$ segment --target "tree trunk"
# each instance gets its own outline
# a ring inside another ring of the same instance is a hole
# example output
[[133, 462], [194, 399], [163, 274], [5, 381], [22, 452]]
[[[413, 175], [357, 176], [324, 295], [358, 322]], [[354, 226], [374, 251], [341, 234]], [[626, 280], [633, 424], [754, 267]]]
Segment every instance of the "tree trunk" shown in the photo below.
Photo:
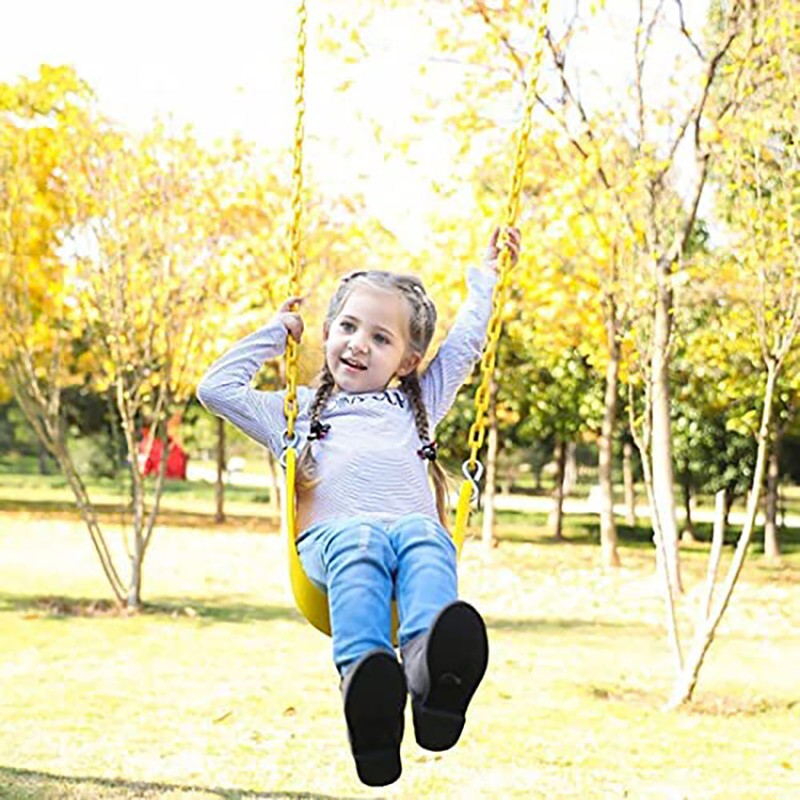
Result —
[[566, 451], [564, 477], [564, 486], [563, 493], [565, 497], [572, 494], [577, 483], [578, 474], [577, 457], [577, 444], [573, 441], [566, 444]]
[[[135, 450], [128, 453], [131, 466], [134, 514], [133, 537], [134, 548], [129, 554], [131, 562], [131, 573], [127, 596], [127, 606], [129, 610], [140, 610], [142, 602], [141, 592], [143, 563], [154, 530], [165, 481], [170, 439], [168, 431], [169, 407], [168, 398], [162, 405], [160, 397], [157, 406], [161, 413], [156, 413], [156, 419], [151, 428], [151, 434], [155, 438], [158, 427], [162, 427], [160, 438], [161, 449], [158, 471], [153, 485], [151, 498], [152, 504], [149, 511], [146, 507], [147, 492], [146, 485], [135, 458]], [[134, 425], [130, 414], [126, 413], [126, 425], [132, 430]]]
[[726, 529], [729, 524], [730, 515], [735, 498], [736, 497], [733, 485], [727, 485], [725, 488], [724, 523]]
[[126, 596], [126, 602], [128, 610], [138, 610], [141, 602], [141, 572], [144, 550], [143, 538], [142, 533], [145, 522], [144, 482], [138, 466], [131, 464], [131, 497], [133, 516], [132, 549], [129, 544], [128, 557], [130, 565], [130, 573]]
[[761, 486], [764, 479], [769, 429], [777, 371], [775, 362], [770, 361], [767, 366], [767, 379], [764, 397], [764, 403], [758, 437], [758, 450], [751, 491], [748, 500], [745, 520], [737, 544], [733, 559], [728, 571], [719, 601], [696, 636], [687, 660], [679, 675], [670, 698], [668, 705], [673, 708], [689, 701], [695, 688], [703, 662], [713, 640], [720, 621], [726, 610], [746, 557], [755, 524]]
[[675, 503], [670, 406], [670, 391], [668, 374], [670, 337], [673, 307], [671, 286], [671, 262], [663, 256], [656, 265], [657, 291], [654, 320], [652, 363], [652, 438], [651, 451], [654, 507], [651, 512], [657, 515], [664, 542], [667, 571], [673, 593], [682, 593], [679, 558]]
[[48, 475], [49, 471], [47, 458], [48, 454], [47, 450], [43, 443], [39, 440], [38, 447], [38, 466], [39, 474], [43, 476]]
[[556, 483], [554, 493], [554, 505], [549, 520], [550, 528], [555, 538], [559, 540], [563, 540], [563, 514], [564, 482], [566, 455], [566, 443], [558, 439], [555, 450], [557, 471], [556, 474]]
[[130, 576], [127, 597], [127, 608], [130, 610], [138, 610], [141, 606], [142, 567], [143, 563], [144, 553], [143, 539], [140, 533], [134, 533], [134, 548], [130, 555]]
[[681, 535], [681, 540], [685, 542], [696, 542], [695, 530], [692, 517], [692, 500], [691, 483], [687, 474], [681, 482], [685, 517], [685, 525]]
[[617, 534], [614, 515], [613, 458], [613, 438], [616, 425], [619, 365], [619, 344], [613, 327], [608, 325], [609, 360], [606, 368], [604, 410], [599, 446], [600, 525], [601, 557], [604, 566], [613, 567], [620, 566], [617, 542]]
[[705, 590], [698, 616], [695, 632], [696, 636], [701, 635], [702, 629], [707, 622], [711, 611], [714, 591], [724, 542], [725, 520], [724, 513], [725, 502], [724, 489], [716, 492], [711, 545], [709, 552]]
[[217, 421], [216, 473], [215, 490], [215, 523], [223, 523], [225, 519], [224, 505], [225, 501], [225, 489], [226, 451], [225, 424], [224, 420], [218, 416]]
[[81, 516], [85, 523], [102, 568], [114, 595], [117, 605], [121, 608], [124, 603], [125, 591], [124, 584], [117, 571], [100, 526], [95, 509], [91, 502], [83, 480], [75, 468], [65, 442], [61, 440], [54, 440], [50, 448], [53, 455], [71, 487]]
[[487, 553], [496, 545], [495, 532], [495, 491], [497, 471], [498, 441], [498, 430], [496, 410], [496, 403], [497, 385], [493, 380], [490, 385], [490, 401], [487, 425], [487, 439], [486, 472], [484, 481], [483, 504], [482, 539], [484, 549]]
[[281, 489], [279, 479], [278, 462], [270, 450], [267, 454], [271, 482], [270, 487], [270, 510], [274, 516], [279, 517], [281, 512]]
[[623, 475], [626, 513], [626, 524], [632, 527], [636, 525], [635, 494], [635, 488], [632, 461], [633, 453], [633, 446], [630, 442], [626, 441], [623, 446]]
[[779, 502], [780, 472], [779, 463], [783, 426], [778, 426], [773, 440], [768, 459], [766, 493], [765, 502], [764, 557], [773, 561], [779, 561], [781, 556], [779, 543], [777, 519]]
[[[667, 631], [678, 674], [683, 671], [683, 659], [673, 591], [668, 572], [667, 559], [663, 556], [664, 544], [657, 513], [651, 517], [654, 539], [657, 550], [656, 567], [663, 580]], [[634, 431], [635, 441], [641, 455], [644, 481], [649, 506], [652, 511], [656, 507], [654, 498], [651, 462], [647, 455], [646, 438], [638, 437]], [[632, 405], [629, 409], [633, 431], [633, 418]]]

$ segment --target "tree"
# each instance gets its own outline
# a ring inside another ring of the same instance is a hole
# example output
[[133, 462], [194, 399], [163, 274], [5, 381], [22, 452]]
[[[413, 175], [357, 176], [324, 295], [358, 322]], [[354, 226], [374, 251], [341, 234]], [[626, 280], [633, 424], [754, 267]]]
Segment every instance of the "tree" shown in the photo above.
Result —
[[[732, 316], [740, 330], [749, 332], [762, 366], [763, 392], [756, 430], [757, 454], [745, 518], [731, 563], [715, 601], [716, 565], [720, 548], [713, 549], [705, 596], [695, 635], [685, 662], [679, 657], [679, 671], [669, 702], [675, 707], [691, 699], [702, 666], [737, 583], [748, 552], [765, 474], [779, 377], [793, 351], [800, 328], [800, 275], [797, 268], [800, 255], [796, 226], [796, 204], [800, 158], [800, 95], [797, 84], [796, 17], [792, 3], [779, 2], [750, 9], [751, 36], [732, 50], [727, 89], [721, 95], [724, 103], [737, 103], [736, 125], [727, 127], [727, 137], [718, 144], [722, 151], [715, 174], [723, 189], [717, 195], [731, 239], [731, 249], [725, 267], [735, 279], [729, 285]], [[743, 60], [738, 47], [746, 47], [748, 58]]]
[[794, 351], [787, 356], [787, 363], [776, 388], [776, 420], [770, 446], [765, 493], [764, 557], [773, 562], [780, 562], [781, 552], [778, 519], [780, 499], [781, 464], [784, 447], [784, 441], [793, 423], [797, 422], [798, 390], [797, 347]]
[[[683, 206], [667, 178], [685, 131], [704, 110], [703, 104], [694, 103], [681, 119], [667, 100], [650, 109], [644, 102], [642, 75], [653, 37], [664, 28], [661, 2], [648, 20], [641, 3], [638, 25], [631, 26], [632, 76], [630, 85], [620, 86], [602, 104], [597, 102], [597, 92], [591, 93], [591, 105], [578, 89], [581, 82], [580, 70], [571, 66], [581, 49], [579, 25], [589, 20], [578, 2], [564, 24], [551, 19], [546, 38], [551, 58], [539, 100], [543, 115], [542, 130], [559, 131], [562, 142], [557, 145], [561, 170], [550, 170], [550, 179], [536, 195], [537, 201], [546, 198], [553, 218], [563, 215], [565, 233], [548, 252], [576, 252], [594, 266], [591, 281], [597, 300], [583, 318], [593, 316], [604, 335], [595, 352], [606, 373], [606, 408], [601, 435], [601, 467], [603, 498], [601, 521], [605, 556], [611, 564], [616, 560], [611, 463], [621, 356], [630, 315], [627, 304], [641, 292], [627, 290], [633, 269], [644, 260], [650, 264], [663, 262], [671, 229], [677, 242], [694, 223], [696, 208], [680, 217]], [[530, 45], [532, 7], [478, 2], [469, 7], [469, 14], [439, 22], [442, 46], [480, 69], [468, 74], [466, 87], [461, 92], [462, 104], [453, 116], [461, 145], [459, 153], [467, 162], [493, 146], [491, 121], [499, 115], [497, 97], [524, 88], [525, 51]], [[676, 537], [672, 534], [673, 547], [667, 553], [673, 582], [679, 584]], [[638, 105], [631, 109], [626, 92], [638, 86]], [[662, 482], [670, 488], [656, 494], [671, 501], [671, 471]], [[667, 129], [674, 137], [664, 148], [657, 145]], [[660, 450], [655, 456], [658, 471], [665, 461]], [[659, 389], [656, 408], [666, 407]], [[553, 201], [566, 195], [570, 202], [559, 204]], [[659, 433], [657, 450], [665, 439]], [[651, 329], [666, 332], [659, 325]]]
[[673, 370], [674, 391], [673, 396], [673, 438], [677, 480], [683, 491], [687, 522], [684, 533], [694, 534], [691, 521], [691, 497], [697, 492], [714, 494], [721, 489], [725, 494], [725, 524], [733, 501], [744, 495], [751, 483], [755, 460], [754, 420], [761, 396], [761, 384], [757, 353], [752, 346], [752, 334], [736, 305], [732, 306], [729, 285], [734, 276], [721, 265], [721, 253], [712, 249], [696, 250], [691, 267], [685, 269], [692, 276], [679, 290]]
[[[259, 204], [260, 215], [244, 213], [252, 163], [246, 146], [235, 141], [212, 152], [205, 150], [189, 132], [174, 134], [158, 125], [140, 139], [111, 127], [96, 110], [90, 90], [69, 68], [43, 68], [38, 78], [0, 87], [3, 138], [8, 161], [3, 170], [0, 287], [7, 312], [0, 321], [3, 344], [0, 359], [19, 405], [68, 480], [116, 600], [136, 609], [141, 604], [142, 564], [153, 533], [164, 483], [167, 447], [163, 446], [159, 473], [153, 482], [145, 481], [140, 465], [156, 437], [167, 440], [166, 423], [190, 398], [204, 364], [202, 353], [227, 321], [232, 309], [250, 302], [247, 277], [254, 260], [240, 262], [243, 225], [257, 222], [258, 237], [270, 244], [270, 229], [263, 224], [267, 204]], [[70, 453], [62, 400], [65, 387], [79, 384], [112, 395], [124, 441], [131, 493], [132, 533], [128, 552], [129, 574], [125, 579], [113, 561], [88, 491]], [[140, 453], [140, 441], [146, 426], [145, 453]]]
[[517, 365], [517, 373], [532, 371], [532, 380], [518, 383], [527, 389], [527, 397], [523, 399], [525, 410], [520, 415], [520, 435], [530, 437], [534, 431], [536, 436], [553, 440], [555, 447], [556, 474], [553, 513], [551, 517], [552, 534], [558, 539], [563, 538], [562, 529], [565, 468], [567, 445], [580, 439], [588, 430], [597, 429], [602, 407], [601, 385], [586, 358], [576, 347], [564, 351], [550, 363], [546, 361]]
[[74, 371], [79, 360], [73, 357], [72, 343], [81, 328], [73, 305], [68, 299], [67, 269], [59, 252], [77, 221], [76, 209], [69, 195], [64, 164], [72, 152], [80, 151], [85, 133], [92, 127], [92, 92], [71, 69], [42, 67], [38, 78], [20, 81], [16, 86], [0, 84], [0, 158], [4, 159], [0, 173], [0, 288], [5, 312], [0, 319], [0, 361], [9, 387], [40, 440], [64, 469], [87, 521], [89, 531], [107, 578], [116, 586], [119, 581], [79, 476], [71, 463], [61, 408], [61, 389], [80, 382]]

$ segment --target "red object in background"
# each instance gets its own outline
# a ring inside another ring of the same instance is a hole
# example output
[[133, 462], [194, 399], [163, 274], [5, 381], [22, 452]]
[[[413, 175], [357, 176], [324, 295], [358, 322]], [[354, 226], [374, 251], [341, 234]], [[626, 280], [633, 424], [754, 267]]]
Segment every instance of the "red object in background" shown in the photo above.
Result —
[[[172, 479], [186, 480], [187, 472], [188, 456], [180, 445], [170, 436], [167, 441], [168, 447], [166, 467], [166, 477]], [[158, 438], [153, 441], [142, 468], [143, 476], [158, 475], [162, 452], [162, 440]], [[140, 450], [140, 459], [143, 459], [149, 445], [149, 430], [144, 428], [142, 439], [139, 446]]]

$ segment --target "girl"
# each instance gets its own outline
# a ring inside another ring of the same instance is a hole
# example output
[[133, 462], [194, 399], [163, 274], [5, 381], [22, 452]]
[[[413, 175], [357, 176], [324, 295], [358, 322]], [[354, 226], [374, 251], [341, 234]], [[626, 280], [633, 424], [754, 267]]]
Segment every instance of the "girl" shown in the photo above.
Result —
[[[494, 230], [482, 269], [467, 270], [468, 297], [438, 354], [421, 376], [417, 371], [434, 334], [436, 310], [418, 278], [381, 271], [353, 272], [343, 278], [331, 301], [323, 327], [325, 362], [315, 391], [299, 386], [296, 430], [304, 443], [298, 461], [298, 552], [308, 577], [328, 594], [334, 662], [339, 672], [349, 738], [359, 778], [367, 785], [384, 786], [399, 779], [406, 693], [410, 691], [416, 740], [424, 748], [440, 752], [455, 745], [463, 729], [467, 707], [487, 668], [488, 645], [484, 620], [471, 605], [457, 599], [456, 550], [445, 526], [446, 486], [432, 434], [481, 355], [490, 313], [499, 253], [499, 230]], [[232, 423], [279, 456], [285, 427], [283, 392], [259, 392], [249, 385], [264, 361], [283, 355], [288, 334], [300, 342], [304, 325], [292, 299], [285, 303], [270, 323], [237, 343], [208, 370], [197, 391], [204, 407]], [[391, 599], [397, 599], [401, 667], [390, 640]], [[517, 228], [509, 228], [505, 237], [513, 262], [518, 258], [520, 238]]]

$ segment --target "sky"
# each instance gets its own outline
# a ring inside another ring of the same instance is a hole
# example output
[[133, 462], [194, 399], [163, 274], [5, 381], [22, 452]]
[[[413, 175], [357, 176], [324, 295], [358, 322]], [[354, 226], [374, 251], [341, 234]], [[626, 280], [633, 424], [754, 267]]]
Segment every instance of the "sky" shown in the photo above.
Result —
[[195, 122], [202, 130], [223, 134], [238, 129], [251, 131], [266, 139], [279, 138], [279, 121], [286, 121], [291, 87], [291, 61], [294, 53], [292, 4], [283, 2], [246, 2], [239, 0], [188, 3], [183, 0], [139, 0], [133, 3], [126, 0], [1, 0], [6, 32], [0, 54], [0, 75], [7, 80], [21, 73], [32, 74], [41, 62], [72, 64], [97, 92], [108, 114], [133, 127], [146, 126], [155, 114], [174, 114], [179, 120]]
[[[71, 64], [95, 90], [105, 113], [131, 129], [145, 129], [156, 115], [172, 117], [178, 124], [193, 123], [200, 135], [212, 138], [237, 133], [271, 149], [291, 148], [294, 120], [295, 1], [285, 0], [0, 0], [4, 32], [0, 55], [0, 81], [14, 81], [20, 74], [34, 75], [40, 63]], [[370, 39], [370, 57], [354, 76], [353, 68], [329, 58], [325, 62], [310, 47], [307, 79], [306, 160], [324, 187], [341, 191], [364, 191], [368, 207], [404, 238], [414, 238], [414, 229], [421, 225], [430, 174], [445, 180], [452, 165], [433, 139], [426, 160], [417, 171], [394, 159], [385, 159], [384, 145], [374, 139], [371, 126], [359, 117], [360, 107], [377, 117], [388, 130], [400, 136], [418, 102], [412, 79], [420, 62], [431, 59], [432, 39], [413, 13], [396, 16]], [[582, 86], [588, 98], [604, 96], [604, 84], [622, 83], [631, 59], [622, 44], [637, 4], [631, 0], [606, 0], [606, 16], [580, 42]], [[349, 0], [308, 0], [309, 36], [313, 43], [324, 9], [342, 9], [341, 24], [347, 26]], [[691, 26], [701, 23], [707, 0], [686, 1]], [[556, 25], [572, 2], [552, 0], [551, 19]], [[340, 82], [356, 77], [357, 91], [343, 95], [333, 90]], [[452, 68], [430, 72], [432, 79], [459, 80]], [[670, 41], [665, 39], [665, 57], [670, 57]]]
[[[160, 0], [0, 0], [0, 13], [7, 34], [0, 48], [0, 80], [13, 81], [19, 74], [34, 75], [40, 62], [72, 64], [96, 92], [105, 113], [130, 128], [145, 129], [155, 115], [170, 116], [177, 124], [194, 123], [199, 134], [211, 138], [239, 133], [258, 144], [290, 152], [294, 127], [294, 64], [296, 45], [296, 4], [290, 0]], [[386, 163], [367, 122], [357, 122], [357, 108], [344, 102], [334, 87], [352, 72], [344, 65], [333, 71], [309, 47], [307, 71], [306, 164], [323, 187], [338, 191], [364, 191], [382, 216], [397, 216], [399, 228], [420, 224], [406, 204], [399, 202], [399, 195], [418, 196], [421, 189], [410, 172], [394, 162]], [[414, 71], [421, 54], [418, 33], [412, 25], [400, 25], [386, 46], [371, 55], [367, 80], [360, 80], [357, 100], [369, 107], [393, 130], [411, 110], [410, 83], [403, 77]], [[349, 0], [323, 3], [309, 0], [308, 33], [312, 42], [320, 23], [322, 7], [347, 7]], [[386, 192], [384, 187], [404, 183], [404, 192]]]

